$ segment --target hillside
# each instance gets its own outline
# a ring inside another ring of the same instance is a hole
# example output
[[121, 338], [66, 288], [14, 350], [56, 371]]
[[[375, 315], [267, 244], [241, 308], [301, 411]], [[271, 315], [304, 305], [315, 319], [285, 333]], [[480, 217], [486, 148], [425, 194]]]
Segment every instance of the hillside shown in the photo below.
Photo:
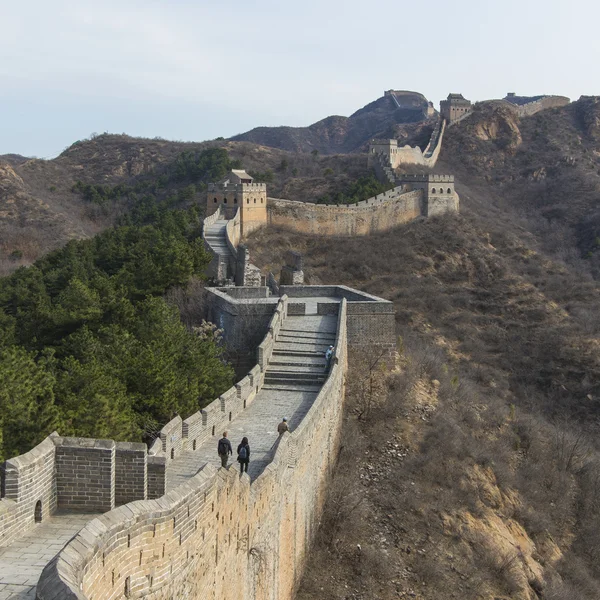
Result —
[[474, 115], [450, 129], [437, 171], [457, 173], [462, 214], [415, 223], [397, 230], [360, 239], [323, 239], [280, 231], [258, 232], [249, 243], [254, 263], [277, 273], [285, 248], [303, 252], [307, 282], [339, 281], [395, 301], [401, 350], [396, 371], [386, 378], [369, 368], [369, 357], [357, 357], [348, 382], [349, 397], [343, 447], [320, 533], [298, 596], [299, 600], [322, 598], [364, 600], [368, 598], [570, 600], [590, 600], [600, 597], [600, 572], [597, 567], [600, 457], [599, 433], [600, 395], [600, 292], [595, 244], [598, 203], [598, 99], [585, 97], [569, 106], [520, 120], [510, 108], [494, 103], [480, 105]]
[[[456, 173], [462, 214], [416, 222], [397, 230], [358, 239], [314, 237], [270, 229], [259, 231], [248, 240], [253, 263], [277, 273], [285, 249], [302, 252], [307, 283], [341, 282], [394, 301], [400, 350], [396, 370], [384, 375], [370, 356], [356, 356], [348, 380], [348, 403], [342, 447], [325, 514], [298, 596], [299, 600], [333, 599], [508, 600], [592, 600], [600, 597], [599, 540], [600, 416], [600, 224], [600, 99], [584, 97], [568, 106], [521, 119], [503, 102], [477, 104], [474, 114], [448, 130], [437, 171]], [[37, 254], [72, 237], [86, 237], [111, 223], [126, 206], [115, 202], [108, 214], [71, 191], [75, 181], [109, 185], [149, 182], [174, 168], [183, 153], [218, 145], [269, 184], [269, 195], [308, 200], [338, 190], [366, 171], [364, 154], [314, 156], [239, 141], [186, 144], [111, 135], [73, 145], [55, 161], [2, 159], [0, 186], [4, 230], [0, 233], [9, 270], [22, 259], [6, 257], [29, 235], [41, 235]], [[323, 127], [341, 148], [350, 134], [336, 117]], [[169, 180], [158, 196], [172, 193], [178, 187]], [[357, 120], [384, 108], [375, 106]], [[63, 327], [65, 314], [54, 315]]]
[[502, 213], [519, 218], [520, 224], [536, 236], [545, 251], [580, 271], [592, 274], [596, 279], [600, 274], [600, 109], [600, 97], [584, 97], [565, 107], [543, 111], [531, 117], [519, 119], [511, 108], [497, 103], [478, 104], [473, 115], [448, 131], [437, 169], [451, 172], [471, 190], [476, 190], [473, 209], [479, 213], [488, 212], [491, 204]]
[[597, 504], [594, 482], [600, 465], [597, 417], [600, 410], [600, 361], [598, 356], [600, 296], [598, 286], [545, 256], [529, 235], [500, 227], [467, 212], [461, 216], [435, 219], [364, 239], [319, 239], [281, 232], [259, 233], [249, 242], [254, 263], [274, 267], [283, 249], [292, 248], [304, 253], [306, 278], [312, 283], [336, 280], [394, 300], [401, 353], [397, 372], [370, 392], [368, 358], [358, 357], [348, 381], [349, 401], [341, 455], [318, 543], [307, 570], [298, 599], [436, 598], [479, 599], [596, 599], [600, 591], [600, 576], [595, 563]]
[[[102, 135], [89, 140], [77, 142], [53, 160], [26, 159], [12, 155], [0, 157], [0, 274], [7, 274], [19, 266], [29, 264], [49, 251], [63, 246], [68, 240], [90, 237], [114, 223], [126, 207], [119, 205], [103, 208], [85, 201], [80, 194], [72, 191], [77, 182], [105, 186], [151, 184], [164, 173], [174, 169], [183, 153], [198, 152], [208, 148], [220, 147], [227, 150], [232, 159], [239, 161], [260, 179], [269, 181], [269, 194], [298, 200], [313, 199], [331, 193], [368, 172], [365, 157], [360, 155], [318, 156], [297, 154], [244, 142], [219, 141], [200, 143], [187, 143], [135, 138], [122, 135]], [[178, 190], [180, 181], [161, 190], [163, 196]], [[193, 201], [203, 201], [201, 186]]]
[[358, 110], [349, 117], [337, 116], [330, 116], [307, 127], [259, 127], [230, 138], [236, 141], [246, 141], [290, 151], [308, 153], [314, 150], [324, 154], [332, 154], [364, 151], [370, 139], [375, 137], [392, 138], [423, 137], [426, 146], [428, 136], [431, 132], [431, 123], [423, 117], [422, 106], [428, 102], [420, 93], [404, 93], [403, 103], [399, 107], [389, 95], [384, 96]]

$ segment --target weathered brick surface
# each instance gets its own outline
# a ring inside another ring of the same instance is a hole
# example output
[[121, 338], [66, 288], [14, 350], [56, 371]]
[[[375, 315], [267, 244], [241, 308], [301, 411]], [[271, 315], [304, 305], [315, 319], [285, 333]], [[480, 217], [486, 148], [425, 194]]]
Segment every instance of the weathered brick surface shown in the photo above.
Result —
[[40, 502], [42, 521], [49, 517], [55, 510], [57, 501], [56, 492], [56, 481], [54, 477], [54, 466], [55, 446], [52, 440], [54, 433], [26, 454], [7, 460], [2, 466], [4, 474], [4, 496], [0, 501], [0, 547], [8, 545], [35, 525], [35, 511], [37, 503]]
[[166, 491], [166, 457], [162, 456], [148, 456], [147, 463], [147, 499], [153, 499], [160, 498]]
[[323, 205], [272, 198], [268, 198], [268, 221], [270, 225], [312, 234], [342, 236], [367, 235], [377, 231], [385, 231], [421, 216], [423, 191], [405, 192], [401, 187], [395, 189], [355, 205], [347, 206]]
[[115, 504], [119, 506], [137, 500], [145, 500], [147, 496], [147, 449], [146, 445], [142, 443], [122, 442], [117, 442], [115, 454]]
[[162, 451], [167, 458], [167, 460], [172, 460], [181, 454], [183, 442], [182, 439], [182, 421], [181, 417], [177, 416], [161, 429], [159, 435], [162, 446]]
[[111, 510], [115, 505], [115, 442], [111, 440], [98, 440], [83, 438], [64, 438], [58, 437], [54, 439], [56, 447], [55, 454], [57, 501], [57, 509], [70, 510], [80, 512], [99, 512]]

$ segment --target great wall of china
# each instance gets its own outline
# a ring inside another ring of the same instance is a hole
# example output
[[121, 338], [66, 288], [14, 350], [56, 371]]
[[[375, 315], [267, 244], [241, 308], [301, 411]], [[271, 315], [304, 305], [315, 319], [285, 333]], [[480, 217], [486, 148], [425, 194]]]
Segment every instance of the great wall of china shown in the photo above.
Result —
[[[151, 448], [139, 443], [61, 437], [55, 432], [26, 454], [8, 460], [1, 466], [0, 531], [0, 600], [110, 600], [124, 598], [211, 598], [215, 600], [287, 600], [293, 598], [320, 516], [339, 445], [349, 347], [381, 346], [392, 356], [395, 349], [395, 317], [391, 302], [342, 286], [303, 286], [301, 259], [292, 253], [278, 283], [270, 273], [266, 286], [241, 241], [251, 231], [267, 224], [323, 235], [365, 235], [416, 218], [459, 209], [452, 175], [395, 176], [391, 161], [379, 160], [386, 154], [375, 152], [377, 162], [391, 172], [396, 188], [353, 206], [325, 206], [267, 198], [265, 185], [254, 183], [244, 171], [234, 171], [225, 181], [209, 187], [203, 237], [214, 258], [208, 272], [216, 280], [237, 284], [205, 289], [206, 317], [223, 329], [227, 344], [255, 357], [237, 384], [201, 410], [183, 420], [178, 416], [164, 426]], [[253, 447], [249, 473], [240, 476], [236, 467], [221, 468], [215, 443], [225, 429], [234, 441], [247, 434]], [[438, 157], [446, 123], [441, 120], [439, 127], [423, 156]], [[325, 374], [323, 352], [330, 343], [336, 347], [330, 372]], [[292, 433], [277, 435], [276, 426], [283, 415], [288, 415]]]

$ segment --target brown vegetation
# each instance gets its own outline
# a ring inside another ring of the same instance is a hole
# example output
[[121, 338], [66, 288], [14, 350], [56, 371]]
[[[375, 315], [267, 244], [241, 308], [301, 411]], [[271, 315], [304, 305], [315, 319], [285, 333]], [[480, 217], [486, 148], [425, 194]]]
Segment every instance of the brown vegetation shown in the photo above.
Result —
[[[375, 402], [366, 419], [360, 392], [351, 396], [338, 475], [318, 543], [299, 598], [340, 598], [542, 598], [598, 598], [600, 579], [595, 562], [597, 517], [595, 483], [598, 472], [597, 417], [600, 408], [599, 291], [594, 281], [545, 256], [529, 231], [505, 227], [507, 217], [489, 220], [470, 214], [428, 220], [383, 234], [357, 239], [325, 239], [269, 230], [256, 233], [249, 245], [255, 263], [276, 271], [284, 248], [303, 252], [305, 273], [310, 283], [337, 281], [394, 300], [403, 348], [401, 372], [390, 377], [387, 402]], [[351, 491], [348, 518], [338, 508], [346, 489]]]

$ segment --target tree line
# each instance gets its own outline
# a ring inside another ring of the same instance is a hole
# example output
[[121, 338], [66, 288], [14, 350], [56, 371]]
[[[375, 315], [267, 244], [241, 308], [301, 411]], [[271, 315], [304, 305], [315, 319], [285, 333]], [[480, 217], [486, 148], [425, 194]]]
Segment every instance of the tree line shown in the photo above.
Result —
[[233, 371], [223, 358], [223, 350], [211, 336], [201, 336], [182, 325], [178, 310], [164, 300], [165, 291], [185, 284], [193, 277], [202, 277], [211, 257], [204, 249], [200, 235], [202, 220], [197, 204], [182, 210], [176, 206], [190, 199], [190, 187], [223, 177], [233, 165], [224, 149], [211, 149], [200, 152], [184, 152], [161, 176], [180, 187], [162, 197], [155, 192], [163, 185], [156, 180], [130, 186], [92, 186], [78, 183], [75, 190], [90, 201], [115, 202], [126, 197], [129, 206], [118, 225], [88, 240], [77, 240], [0, 280], [0, 461], [27, 451], [55, 429], [63, 435], [128, 440], [150, 440], [176, 413], [185, 418], [214, 399], [233, 383]]

